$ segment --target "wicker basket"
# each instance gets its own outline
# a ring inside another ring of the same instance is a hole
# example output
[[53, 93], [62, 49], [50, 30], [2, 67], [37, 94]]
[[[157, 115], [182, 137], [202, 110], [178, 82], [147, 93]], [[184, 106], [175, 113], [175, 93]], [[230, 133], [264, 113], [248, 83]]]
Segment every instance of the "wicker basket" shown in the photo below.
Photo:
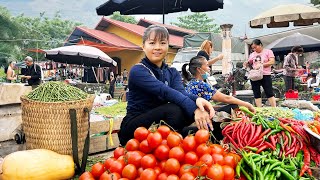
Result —
[[91, 96], [84, 100], [73, 101], [63, 102], [43, 102], [35, 101], [31, 100], [24, 96], [21, 96], [22, 106], [22, 122], [23, 130], [25, 134], [26, 138], [26, 149], [37, 149], [42, 148], [52, 150], [56, 152], [61, 154], [72, 155], [71, 125], [70, 118], [69, 109], [76, 109], [77, 126], [78, 136], [78, 151], [79, 159], [83, 158], [82, 157], [83, 150], [85, 139], [86, 139], [89, 127], [89, 119], [88, 112], [84, 112], [86, 107], [89, 111], [92, 109], [94, 98], [94, 96]]

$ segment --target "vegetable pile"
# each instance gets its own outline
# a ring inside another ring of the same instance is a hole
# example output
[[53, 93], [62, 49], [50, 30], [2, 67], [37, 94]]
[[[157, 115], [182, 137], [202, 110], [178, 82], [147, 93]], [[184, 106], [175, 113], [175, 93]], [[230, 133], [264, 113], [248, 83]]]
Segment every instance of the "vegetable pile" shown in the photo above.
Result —
[[46, 102], [56, 102], [73, 101], [77, 100], [86, 99], [88, 95], [85, 92], [78, 88], [64, 83], [62, 82], [55, 82], [51, 81], [46, 83], [42, 84], [36, 88], [27, 95], [28, 98], [32, 100]]
[[113, 153], [113, 157], [106, 159], [104, 163], [100, 162], [93, 165], [90, 172], [85, 172], [80, 176], [80, 180], [91, 179], [101, 179], [99, 180], [111, 179], [115, 180], [120, 179], [161, 180], [173, 180], [177, 179], [183, 180], [204, 179], [227, 180], [234, 179], [235, 173], [235, 168], [240, 160], [240, 156], [233, 152], [228, 151], [222, 146], [218, 144], [212, 144], [210, 141], [210, 133], [206, 130], [199, 130], [193, 135], [189, 135], [183, 139], [179, 133], [169, 130], [171, 129], [163, 124], [158, 127], [152, 127], [149, 130], [143, 127], [137, 128], [134, 133], [134, 138], [128, 141], [125, 147], [117, 147]]
[[[312, 166], [320, 166], [320, 154], [312, 147], [308, 133], [304, 129], [305, 122], [287, 118], [276, 118], [271, 120], [267, 117], [264, 117], [260, 114], [254, 114], [243, 107], [239, 108], [247, 115], [241, 117], [241, 120], [232, 122], [225, 127], [222, 132], [225, 137], [224, 139], [224, 143], [230, 143], [234, 150], [240, 153], [243, 158], [237, 168], [237, 174], [239, 175], [240, 171], [249, 179], [290, 179], [313, 178], [310, 168]], [[319, 124], [316, 121], [312, 124]]]

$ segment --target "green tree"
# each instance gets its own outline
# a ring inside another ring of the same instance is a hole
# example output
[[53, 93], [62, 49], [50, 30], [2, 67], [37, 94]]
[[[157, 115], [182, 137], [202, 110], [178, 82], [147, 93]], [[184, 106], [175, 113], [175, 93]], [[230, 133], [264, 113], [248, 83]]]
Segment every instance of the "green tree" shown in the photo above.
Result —
[[199, 32], [210, 32], [219, 33], [220, 31], [220, 27], [212, 21], [214, 21], [214, 19], [213, 18], [209, 18], [206, 13], [203, 13], [197, 12], [190, 15], [189, 15], [178, 17], [178, 23], [170, 23], [179, 27], [180, 27], [192, 30]]
[[20, 37], [20, 30], [18, 25], [14, 22], [10, 13], [5, 7], [0, 6], [0, 67], [4, 65], [5, 66], [7, 62], [11, 60], [12, 59], [16, 59], [20, 56], [17, 55], [21, 52], [19, 45], [15, 39], [19, 39]]
[[311, 4], [315, 5], [315, 6], [320, 4], [320, 0], [311, 0]]
[[136, 19], [132, 16], [125, 15], [121, 15], [119, 11], [117, 11], [113, 13], [110, 18], [114, 20], [115, 20], [119, 21], [133, 24], [137, 24], [137, 23]]

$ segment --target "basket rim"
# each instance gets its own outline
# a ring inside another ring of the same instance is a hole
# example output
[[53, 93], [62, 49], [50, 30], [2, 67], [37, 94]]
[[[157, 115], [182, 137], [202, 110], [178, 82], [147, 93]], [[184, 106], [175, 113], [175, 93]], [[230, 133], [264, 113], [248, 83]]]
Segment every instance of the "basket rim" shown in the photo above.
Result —
[[92, 99], [96, 98], [95, 97], [95, 95], [93, 94], [88, 94], [88, 97], [85, 99], [76, 100], [70, 101], [66, 101], [50, 102], [38, 101], [27, 98], [27, 95], [24, 95], [20, 96], [21, 101], [27, 101], [37, 103], [52, 104], [70, 103], [80, 102], [85, 101]]

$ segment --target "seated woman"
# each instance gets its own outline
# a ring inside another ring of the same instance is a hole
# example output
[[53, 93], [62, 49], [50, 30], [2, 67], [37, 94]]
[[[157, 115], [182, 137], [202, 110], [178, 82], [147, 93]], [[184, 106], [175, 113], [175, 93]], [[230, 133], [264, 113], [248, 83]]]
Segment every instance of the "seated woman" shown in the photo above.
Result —
[[[204, 81], [208, 78], [210, 69], [207, 61], [204, 57], [200, 56], [196, 56], [191, 59], [189, 64], [184, 64], [182, 68], [182, 73], [184, 77], [190, 81], [187, 85], [186, 89], [188, 93], [196, 95], [203, 98], [207, 100], [213, 100], [225, 103], [230, 104], [217, 110], [218, 111], [224, 111], [231, 114], [231, 109], [235, 109], [239, 106], [243, 106], [247, 107], [250, 111], [255, 112], [253, 105], [249, 103], [236, 98], [232, 96], [226, 95], [218, 91], [209, 84]], [[216, 128], [214, 134], [219, 141], [223, 138], [221, 134], [221, 128]], [[220, 123], [214, 123], [213, 126], [215, 127], [219, 127]], [[188, 71], [186, 66], [189, 66]]]
[[12, 81], [17, 79], [17, 74], [16, 76], [14, 71], [15, 63], [16, 62], [11, 62], [13, 61], [9, 62], [9, 63], [8, 67], [5, 68], [6, 78], [6, 82], [11, 83]]
[[158, 123], [163, 120], [172, 127], [179, 132], [182, 132], [184, 128], [195, 122], [198, 126], [199, 129], [208, 129], [208, 125], [213, 130], [211, 119], [214, 115], [214, 111], [210, 103], [204, 99], [186, 92], [182, 83], [180, 73], [174, 68], [170, 68], [165, 62], [169, 47], [169, 34], [166, 28], [155, 25], [151, 25], [146, 29], [142, 38], [144, 42], [142, 46], [145, 56], [141, 61], [141, 62], [133, 66], [130, 71], [128, 85], [129, 90], [127, 100], [128, 100], [127, 111], [126, 115], [123, 119], [120, 130], [118, 134], [121, 145], [125, 145], [128, 140], [134, 137], [134, 132], [137, 128], [142, 126], [148, 128], [154, 123]]
[[318, 75], [317, 71], [313, 71], [311, 74], [311, 78], [310, 75], [308, 75], [307, 80], [307, 87], [311, 90], [314, 88], [319, 86], [320, 81], [319, 77], [316, 76]]

